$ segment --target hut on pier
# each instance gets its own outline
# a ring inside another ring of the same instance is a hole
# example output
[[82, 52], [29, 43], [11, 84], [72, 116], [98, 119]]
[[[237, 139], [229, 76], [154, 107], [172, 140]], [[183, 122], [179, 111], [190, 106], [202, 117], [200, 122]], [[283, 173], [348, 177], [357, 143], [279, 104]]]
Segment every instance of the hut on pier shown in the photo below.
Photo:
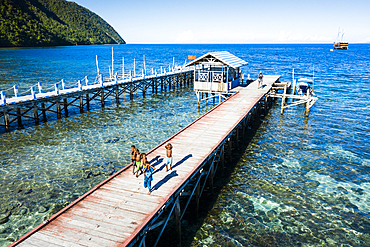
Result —
[[215, 95], [218, 95], [220, 99], [222, 94], [229, 94], [230, 90], [238, 86], [240, 82], [241, 73], [240, 72], [240, 67], [247, 65], [248, 63], [240, 58], [226, 51], [221, 51], [219, 52], [211, 52], [204, 55], [192, 61], [185, 66], [188, 67], [194, 66], [194, 91], [196, 92], [199, 104], [200, 100], [200, 95], [206, 92], [206, 98], [208, 98], [208, 92], [213, 96], [210, 97], [215, 97]]

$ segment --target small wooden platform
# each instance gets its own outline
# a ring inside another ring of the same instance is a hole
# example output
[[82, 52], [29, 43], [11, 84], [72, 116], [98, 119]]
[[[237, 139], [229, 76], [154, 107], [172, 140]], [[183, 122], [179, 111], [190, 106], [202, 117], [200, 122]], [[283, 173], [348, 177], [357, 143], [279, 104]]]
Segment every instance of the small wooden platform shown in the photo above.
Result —
[[[238, 91], [234, 95], [152, 150], [148, 154], [148, 159], [156, 168], [152, 181], [153, 191], [151, 195], [147, 195], [148, 190], [144, 188], [142, 175], [137, 178], [132, 174], [132, 167], [126, 167], [98, 185], [71, 204], [13, 244], [11, 246], [122, 246], [129, 245], [158, 211], [162, 210], [165, 205], [174, 193], [176, 193], [213, 151], [235, 128], [250, 111], [269, 91], [273, 83], [279, 80], [279, 76], [264, 76], [264, 89], [257, 89], [257, 80], [245, 87], [238, 87], [233, 91]], [[165, 165], [165, 146], [169, 141], [173, 146], [173, 170], [166, 172]]]

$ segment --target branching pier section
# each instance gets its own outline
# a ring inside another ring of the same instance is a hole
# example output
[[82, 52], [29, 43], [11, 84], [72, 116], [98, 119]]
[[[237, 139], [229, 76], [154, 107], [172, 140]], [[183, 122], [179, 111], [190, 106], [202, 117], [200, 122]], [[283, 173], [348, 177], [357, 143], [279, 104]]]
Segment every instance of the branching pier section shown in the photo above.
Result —
[[78, 109], [80, 113], [90, 110], [90, 103], [96, 101], [104, 108], [108, 97], [113, 97], [117, 105], [125, 99], [125, 95], [129, 95], [131, 100], [138, 91], [144, 97], [149, 93], [165, 92], [169, 90], [193, 83], [193, 71], [186, 68], [187, 69], [173, 70], [169, 72], [164, 72], [147, 76], [143, 75], [135, 77], [118, 78], [115, 76], [105, 79], [100, 75], [94, 83], [89, 83], [87, 77], [80, 81], [75, 86], [69, 88], [64, 85], [64, 82], [54, 85], [52, 91], [44, 92], [39, 84], [37, 94], [35, 88], [31, 86], [29, 95], [19, 96], [15, 87], [15, 96], [6, 99], [4, 91], [1, 92], [0, 113], [0, 126], [4, 127], [6, 131], [10, 131], [12, 126], [22, 127], [25, 119], [30, 119], [37, 125], [41, 122], [46, 122], [49, 116], [53, 115], [60, 119], [64, 115], [66, 118], [69, 114], [69, 108], [74, 107]]
[[[264, 76], [264, 89], [257, 89], [257, 80], [245, 87], [235, 87], [235, 94], [149, 152], [148, 159], [156, 169], [152, 181], [153, 190], [151, 195], [147, 195], [147, 190], [143, 185], [143, 177], [136, 178], [132, 173], [132, 169], [129, 165], [96, 186], [91, 190], [13, 244], [12, 246], [138, 246], [147, 246], [145, 242], [147, 234], [157, 227], [159, 232], [157, 239], [153, 245], [156, 246], [163, 232], [170, 220], [174, 220], [176, 229], [171, 231], [177, 234], [179, 246], [181, 243], [181, 221], [188, 207], [195, 207], [197, 213], [199, 206], [199, 199], [205, 191], [212, 191], [215, 172], [224, 170], [224, 160], [230, 158], [232, 147], [237, 146], [239, 141], [246, 133], [252, 123], [269, 109], [272, 98], [267, 96], [273, 84], [279, 80], [279, 76]], [[173, 169], [167, 172], [165, 168], [165, 146], [169, 141], [173, 146]]]

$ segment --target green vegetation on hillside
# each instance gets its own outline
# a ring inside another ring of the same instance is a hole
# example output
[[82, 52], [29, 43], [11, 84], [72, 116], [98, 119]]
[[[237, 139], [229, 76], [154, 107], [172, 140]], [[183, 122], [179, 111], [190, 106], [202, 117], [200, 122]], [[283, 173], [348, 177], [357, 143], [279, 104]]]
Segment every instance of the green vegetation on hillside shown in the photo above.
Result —
[[124, 44], [125, 42], [113, 28], [109, 24], [96, 14], [81, 6], [73, 2], [69, 2], [65, 0], [0, 0], [0, 47], [19, 46], [39, 46], [89, 44]]

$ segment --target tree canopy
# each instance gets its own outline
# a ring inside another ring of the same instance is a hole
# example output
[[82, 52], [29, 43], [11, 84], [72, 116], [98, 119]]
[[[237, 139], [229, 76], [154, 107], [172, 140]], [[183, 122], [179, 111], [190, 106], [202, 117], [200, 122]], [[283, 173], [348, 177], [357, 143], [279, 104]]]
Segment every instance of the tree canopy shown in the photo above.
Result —
[[73, 2], [69, 2], [65, 0], [0, 0], [0, 47], [23, 46], [42, 46], [65, 45], [108, 44], [125, 44], [125, 42], [115, 30], [104, 20], [101, 17], [87, 9]]

